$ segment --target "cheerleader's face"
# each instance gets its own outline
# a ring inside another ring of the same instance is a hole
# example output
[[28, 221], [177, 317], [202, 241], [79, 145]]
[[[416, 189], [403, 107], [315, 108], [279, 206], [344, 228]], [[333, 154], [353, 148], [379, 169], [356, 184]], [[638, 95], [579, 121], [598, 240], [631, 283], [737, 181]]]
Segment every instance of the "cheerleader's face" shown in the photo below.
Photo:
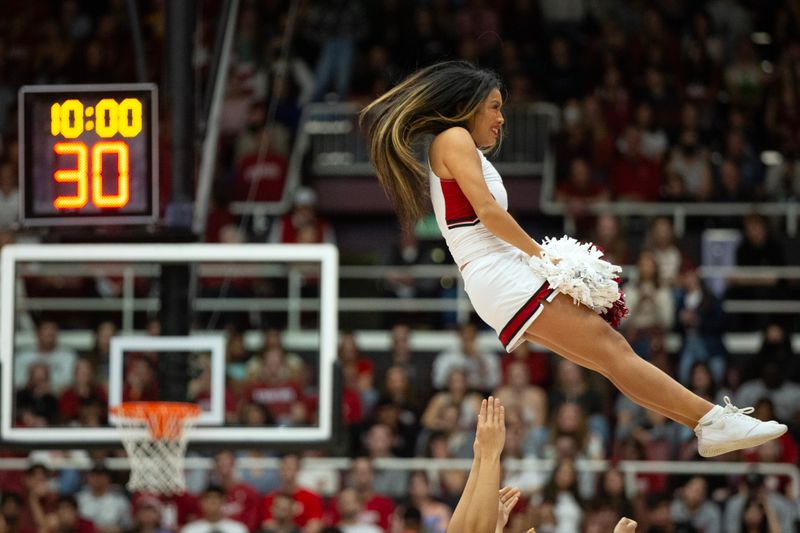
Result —
[[505, 121], [501, 110], [503, 103], [501, 92], [497, 89], [492, 89], [486, 98], [479, 106], [474, 116], [469, 122], [469, 129], [477, 147], [484, 149], [494, 147], [499, 141], [502, 134], [502, 127]]

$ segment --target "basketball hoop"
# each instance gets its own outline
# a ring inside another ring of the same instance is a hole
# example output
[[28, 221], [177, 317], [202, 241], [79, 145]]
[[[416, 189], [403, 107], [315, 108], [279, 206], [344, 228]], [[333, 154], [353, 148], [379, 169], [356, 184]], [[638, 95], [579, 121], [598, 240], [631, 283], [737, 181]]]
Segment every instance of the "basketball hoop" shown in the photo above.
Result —
[[185, 490], [184, 461], [187, 444], [187, 431], [191, 429], [201, 412], [200, 407], [194, 404], [171, 402], [127, 402], [111, 408], [112, 422], [117, 426], [121, 439], [129, 458], [131, 475], [127, 487], [131, 491], [145, 491], [168, 495], [181, 493]]

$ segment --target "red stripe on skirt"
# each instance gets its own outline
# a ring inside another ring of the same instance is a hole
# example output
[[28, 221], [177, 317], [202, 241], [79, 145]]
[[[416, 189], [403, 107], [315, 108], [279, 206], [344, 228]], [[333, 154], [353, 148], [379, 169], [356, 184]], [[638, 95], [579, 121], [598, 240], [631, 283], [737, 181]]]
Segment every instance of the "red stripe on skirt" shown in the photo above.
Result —
[[550, 295], [553, 291], [546, 280], [536, 293], [526, 302], [501, 331], [499, 338], [503, 345], [507, 346], [516, 335], [520, 329], [530, 318], [535, 313], [542, 301]]

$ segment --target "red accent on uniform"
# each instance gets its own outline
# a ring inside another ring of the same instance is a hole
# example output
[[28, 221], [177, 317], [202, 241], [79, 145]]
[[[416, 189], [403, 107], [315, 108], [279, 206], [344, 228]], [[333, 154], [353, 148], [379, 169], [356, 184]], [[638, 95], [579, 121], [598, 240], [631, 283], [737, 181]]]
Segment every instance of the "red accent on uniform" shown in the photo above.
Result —
[[507, 346], [518, 332], [536, 311], [543, 300], [547, 298], [553, 291], [547, 282], [544, 282], [537, 292], [529, 299], [511, 319], [501, 331], [499, 338], [503, 345]]
[[472, 206], [455, 180], [448, 180], [440, 179], [441, 186], [445, 205], [445, 219], [448, 225], [454, 223], [458, 223], [476, 220], [477, 216]]

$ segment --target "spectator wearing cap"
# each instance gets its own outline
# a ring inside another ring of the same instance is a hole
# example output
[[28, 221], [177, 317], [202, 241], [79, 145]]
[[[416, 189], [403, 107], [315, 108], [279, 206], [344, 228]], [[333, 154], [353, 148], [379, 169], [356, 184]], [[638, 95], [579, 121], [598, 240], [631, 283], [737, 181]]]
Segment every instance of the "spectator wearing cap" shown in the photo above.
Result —
[[293, 522], [305, 533], [316, 533], [322, 528], [323, 502], [319, 495], [299, 485], [297, 479], [300, 467], [300, 456], [291, 453], [283, 456], [280, 461], [279, 474], [280, 481], [278, 489], [266, 495], [262, 503], [262, 527], [267, 530], [273, 527], [272, 505], [274, 500], [279, 493], [290, 495], [294, 503], [294, 511]]
[[144, 495], [137, 500], [134, 506], [133, 521], [133, 527], [126, 531], [126, 533], [169, 533], [169, 530], [165, 529], [161, 526], [162, 514], [163, 507], [161, 502], [156, 496], [150, 495]]
[[98, 463], [88, 472], [86, 487], [77, 496], [78, 508], [82, 517], [93, 522], [99, 533], [121, 533], [132, 525], [129, 500], [111, 486], [111, 473], [105, 465]]
[[270, 232], [269, 242], [286, 244], [301, 243], [328, 243], [335, 244], [335, 236], [329, 222], [321, 217], [316, 211], [317, 195], [313, 189], [305, 187], [299, 187], [295, 193], [292, 209], [280, 219], [276, 220]]
[[247, 533], [247, 527], [241, 522], [224, 517], [223, 507], [225, 502], [225, 492], [223, 488], [217, 485], [211, 485], [206, 488], [201, 497], [200, 503], [202, 515], [202, 518], [188, 523], [181, 529], [181, 533]]

